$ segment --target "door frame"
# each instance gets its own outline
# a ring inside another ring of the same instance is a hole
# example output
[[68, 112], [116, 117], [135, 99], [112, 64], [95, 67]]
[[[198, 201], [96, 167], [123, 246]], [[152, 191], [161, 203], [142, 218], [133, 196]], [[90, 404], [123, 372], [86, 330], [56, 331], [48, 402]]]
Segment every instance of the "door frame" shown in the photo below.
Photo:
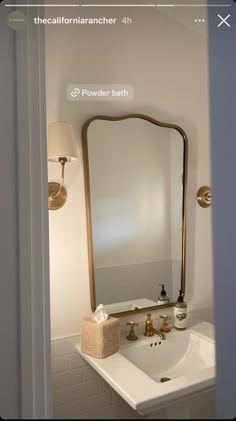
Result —
[[[46, 99], [45, 86], [45, 42], [43, 25], [36, 25], [33, 20], [33, 15], [43, 17], [43, 7], [29, 8], [20, 9], [26, 14], [27, 23], [24, 30], [16, 32], [16, 87], [17, 99], [16, 103], [17, 117], [18, 208], [19, 286], [19, 332], [20, 344], [19, 348], [20, 380], [20, 396], [21, 418], [26, 419], [47, 419], [52, 418], [51, 373], [50, 306], [49, 271], [49, 237], [48, 214], [47, 187], [48, 182], [47, 167]], [[34, 0], [34, 4], [39, 4], [39, 0]], [[26, 0], [26, 4], [31, 2]]]

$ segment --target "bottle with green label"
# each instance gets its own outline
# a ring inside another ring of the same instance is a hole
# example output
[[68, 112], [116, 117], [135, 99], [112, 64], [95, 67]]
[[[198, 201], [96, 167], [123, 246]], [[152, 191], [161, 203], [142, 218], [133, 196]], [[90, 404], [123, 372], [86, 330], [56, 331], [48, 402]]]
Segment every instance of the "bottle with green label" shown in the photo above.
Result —
[[175, 303], [174, 308], [174, 327], [177, 329], [186, 329], [187, 325], [187, 304], [184, 300], [184, 292], [181, 290], [179, 290], [180, 294]]
[[168, 304], [169, 302], [169, 298], [165, 290], [165, 285], [163, 284], [157, 284], [159, 285], [163, 288], [162, 289], [159, 297], [158, 298], [157, 304], [159, 305]]

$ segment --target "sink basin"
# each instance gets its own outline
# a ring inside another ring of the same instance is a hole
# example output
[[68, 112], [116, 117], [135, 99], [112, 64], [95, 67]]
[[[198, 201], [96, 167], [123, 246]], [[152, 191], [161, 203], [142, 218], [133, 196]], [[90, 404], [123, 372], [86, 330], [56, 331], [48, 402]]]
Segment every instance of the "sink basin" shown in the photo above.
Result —
[[188, 376], [193, 375], [201, 370], [215, 366], [215, 361], [214, 344], [211, 340], [207, 339], [192, 331], [184, 331], [184, 332], [169, 337], [164, 341], [160, 341], [157, 336], [151, 338], [148, 343], [146, 342], [138, 343], [132, 347], [127, 347], [120, 350], [120, 354], [122, 355], [144, 372], [152, 379], [159, 383], [164, 382], [168, 380], [175, 379], [181, 376]]
[[140, 333], [138, 341], [129, 342], [122, 336], [120, 351], [104, 359], [95, 358], [81, 352], [80, 345], [75, 346], [77, 350], [83, 357], [110, 385], [134, 409], [143, 415], [149, 414], [178, 400], [187, 398], [194, 394], [211, 389], [215, 387], [215, 353], [214, 326], [204, 321], [184, 331], [173, 330], [166, 335], [166, 340], [161, 340], [158, 335], [148, 338]]

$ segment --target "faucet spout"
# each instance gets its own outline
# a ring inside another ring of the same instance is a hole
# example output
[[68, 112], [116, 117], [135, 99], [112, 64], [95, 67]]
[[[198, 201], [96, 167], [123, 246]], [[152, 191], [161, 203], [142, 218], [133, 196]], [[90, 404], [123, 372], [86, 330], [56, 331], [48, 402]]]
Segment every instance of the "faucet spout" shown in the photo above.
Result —
[[148, 313], [147, 315], [147, 319], [145, 325], [145, 330], [144, 335], [150, 337], [155, 335], [153, 334], [155, 334], [159, 335], [162, 340], [165, 340], [166, 338], [165, 334], [159, 330], [154, 328], [153, 326], [153, 322], [151, 318], [151, 313]]
[[159, 336], [162, 340], [165, 340], [166, 339], [166, 335], [164, 333], [157, 329], [153, 328], [152, 327], [153, 332]]

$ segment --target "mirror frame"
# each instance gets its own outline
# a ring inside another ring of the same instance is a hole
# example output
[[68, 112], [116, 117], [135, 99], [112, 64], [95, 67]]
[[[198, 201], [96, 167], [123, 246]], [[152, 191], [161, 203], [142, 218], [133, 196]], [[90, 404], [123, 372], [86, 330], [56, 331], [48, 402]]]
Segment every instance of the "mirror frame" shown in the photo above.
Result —
[[[129, 115], [117, 116], [113, 116], [97, 115], [87, 120], [84, 124], [82, 130], [82, 146], [83, 152], [84, 174], [85, 197], [86, 207], [87, 234], [88, 248], [89, 275], [90, 287], [90, 298], [92, 311], [95, 311], [96, 307], [95, 284], [94, 261], [93, 249], [92, 228], [91, 207], [90, 188], [89, 171], [88, 148], [88, 129], [91, 123], [97, 120], [120, 121], [128, 119], [137, 118], [145, 120], [155, 125], [162, 127], [175, 129], [180, 133], [183, 139], [183, 189], [182, 212], [182, 245], [181, 278], [181, 288], [185, 293], [186, 271], [186, 218], [187, 188], [188, 166], [188, 139], [186, 133], [179, 125], [164, 123], [142, 114], [127, 114]], [[129, 315], [156, 310], [162, 308], [170, 307], [174, 306], [174, 302], [166, 304], [149, 307], [110, 314], [115, 317], [119, 317]]]

